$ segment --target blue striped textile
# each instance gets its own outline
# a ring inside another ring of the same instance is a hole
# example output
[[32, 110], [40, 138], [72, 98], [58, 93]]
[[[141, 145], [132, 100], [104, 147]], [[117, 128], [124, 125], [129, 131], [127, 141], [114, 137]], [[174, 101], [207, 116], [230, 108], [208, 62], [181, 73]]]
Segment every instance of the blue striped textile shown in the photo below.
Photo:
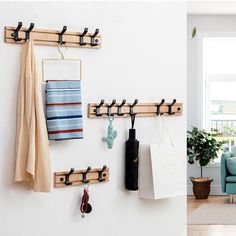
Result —
[[47, 81], [46, 96], [46, 114], [48, 134], [49, 140], [60, 140], [79, 139], [83, 138], [82, 111], [81, 92], [81, 82], [77, 80], [78, 81], [60, 80], [56, 81], [52, 80]]

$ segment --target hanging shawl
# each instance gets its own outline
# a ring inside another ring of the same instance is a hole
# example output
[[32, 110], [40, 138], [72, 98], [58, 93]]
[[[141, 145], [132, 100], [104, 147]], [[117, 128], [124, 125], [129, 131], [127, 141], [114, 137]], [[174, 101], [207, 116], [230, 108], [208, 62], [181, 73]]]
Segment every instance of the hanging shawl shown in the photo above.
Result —
[[62, 140], [79, 139], [83, 139], [82, 114], [81, 91], [81, 82], [79, 81], [59, 80], [61, 81], [47, 81], [47, 93], [46, 98], [47, 102], [46, 107], [48, 136], [50, 140]]
[[24, 46], [22, 55], [21, 70], [21, 75], [18, 94], [17, 113], [16, 140], [16, 158], [15, 181], [27, 181], [35, 192], [51, 192], [51, 175], [49, 155], [49, 144], [44, 113], [43, 108], [41, 92], [41, 85], [40, 80], [37, 74], [35, 57], [34, 52], [34, 45], [33, 41], [27, 41]]

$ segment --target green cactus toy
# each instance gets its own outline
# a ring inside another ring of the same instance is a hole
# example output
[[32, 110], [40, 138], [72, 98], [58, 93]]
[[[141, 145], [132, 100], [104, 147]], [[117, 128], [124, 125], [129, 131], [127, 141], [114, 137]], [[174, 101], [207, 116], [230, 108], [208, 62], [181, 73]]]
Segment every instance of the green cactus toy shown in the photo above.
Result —
[[118, 131], [114, 130], [112, 123], [114, 119], [114, 116], [108, 116], [109, 123], [107, 131], [107, 137], [103, 137], [102, 140], [102, 141], [106, 142], [109, 149], [112, 149], [114, 141], [114, 140], [117, 136], [117, 132]]

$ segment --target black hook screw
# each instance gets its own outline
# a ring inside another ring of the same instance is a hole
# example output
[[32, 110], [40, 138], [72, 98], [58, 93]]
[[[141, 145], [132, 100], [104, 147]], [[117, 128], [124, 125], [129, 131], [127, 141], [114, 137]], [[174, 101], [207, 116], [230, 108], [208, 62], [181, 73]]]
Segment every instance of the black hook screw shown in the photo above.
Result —
[[107, 106], [108, 110], [107, 108], [107, 114], [108, 116], [112, 116], [115, 115], [111, 113], [111, 111], [112, 107], [116, 104], [116, 100], [114, 99], [113, 99], [111, 104]]
[[58, 43], [60, 44], [64, 44], [67, 42], [63, 41], [63, 36], [67, 29], [67, 26], [63, 26], [63, 27], [62, 31], [58, 34]]
[[82, 178], [82, 182], [85, 184], [89, 183], [89, 180], [87, 180], [87, 174], [91, 171], [91, 167], [89, 166], [86, 171], [82, 173], [83, 177]]
[[16, 41], [20, 41], [23, 40], [18, 37], [20, 35], [18, 33], [22, 26], [22, 22], [18, 22], [18, 26], [17, 27], [11, 35], [14, 39]]
[[135, 106], [138, 102], [138, 99], [135, 99], [134, 103], [130, 106], [130, 114], [129, 112], [130, 116], [134, 116], [137, 114], [133, 112], [133, 110]]
[[95, 32], [91, 37], [91, 46], [98, 46], [98, 41], [100, 40], [94, 38], [98, 35], [99, 31], [99, 29], [96, 29]]
[[84, 38], [88, 31], [88, 28], [85, 28], [83, 33], [80, 35], [80, 39], [79, 44], [82, 46], [86, 46], [87, 44], [88, 43], [84, 42]]
[[[68, 174], [65, 174], [65, 185], [72, 185], [73, 183], [69, 181], [69, 179], [70, 175], [74, 172], [74, 168], [71, 168], [71, 169]], [[62, 181], [63, 181], [63, 178], [59, 179]]]
[[105, 102], [105, 101], [103, 98], [98, 106], [96, 106], [95, 110], [96, 116], [102, 116], [102, 114], [100, 114], [100, 107], [102, 107], [102, 106]]
[[165, 114], [161, 112], [161, 106], [165, 103], [165, 99], [160, 100], [162, 101], [157, 105], [157, 115], [162, 115]]
[[103, 172], [107, 169], [107, 167], [105, 164], [102, 169], [98, 172], [99, 176], [98, 178], [99, 182], [102, 182], [106, 180], [106, 173]]
[[33, 29], [34, 27], [34, 23], [30, 23], [30, 27], [29, 27], [27, 31], [26, 29], [25, 36], [25, 40], [29, 40], [30, 38], [30, 33]]
[[172, 111], [172, 106], [176, 103], [176, 99], [173, 99], [173, 102], [169, 105], [168, 106], [168, 113], [169, 115], [173, 115], [176, 113]]
[[126, 113], [121, 113], [121, 108], [125, 105], [126, 101], [126, 99], [123, 99], [122, 103], [121, 104], [117, 106], [117, 115], [120, 116], [124, 116], [125, 114]]

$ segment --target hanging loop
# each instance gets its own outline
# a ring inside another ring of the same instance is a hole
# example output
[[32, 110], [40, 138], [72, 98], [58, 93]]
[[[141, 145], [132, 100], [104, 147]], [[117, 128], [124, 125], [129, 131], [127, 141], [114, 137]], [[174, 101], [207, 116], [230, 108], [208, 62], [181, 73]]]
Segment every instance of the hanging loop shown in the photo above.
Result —
[[134, 127], [136, 115], [131, 115], [131, 128], [134, 129]]
[[34, 23], [30, 23], [30, 28], [29, 26], [28, 30], [25, 31], [25, 40], [29, 40], [30, 38], [30, 33], [33, 29], [34, 27]]
[[102, 169], [99, 171], [98, 172], [99, 176], [98, 177], [99, 182], [102, 182], [106, 180], [106, 175], [107, 177], [106, 173], [104, 173], [107, 168], [107, 167], [105, 164]]
[[103, 98], [98, 106], [96, 106], [95, 110], [96, 116], [102, 116], [102, 114], [100, 114], [100, 109], [105, 102], [105, 101]]
[[112, 123], [114, 119], [114, 115], [108, 115], [108, 119], [110, 124], [112, 124]]
[[113, 99], [111, 104], [107, 106], [108, 110], [107, 108], [107, 115], [110, 116], [114, 116], [114, 114], [112, 114], [111, 110], [114, 105], [116, 104], [116, 100], [114, 99]]
[[74, 168], [71, 168], [71, 169], [68, 174], [65, 174], [65, 185], [72, 185], [73, 183], [69, 181], [69, 179], [70, 175], [74, 172]]
[[133, 111], [135, 106], [138, 102], [138, 99], [135, 99], [134, 103], [131, 105], [130, 106], [130, 113], [129, 111], [130, 116], [133, 116], [137, 114], [138, 113], [134, 113]]
[[165, 113], [161, 112], [161, 106], [165, 103], [165, 99], [160, 100], [162, 101], [157, 105], [157, 112], [156, 112], [158, 117], [158, 115], [162, 115]]
[[84, 38], [88, 31], [88, 28], [85, 28], [82, 34], [80, 35], [80, 39], [79, 44], [82, 46], [86, 46], [87, 44], [88, 43], [84, 42]]
[[90, 42], [91, 46], [98, 46], [98, 41], [100, 40], [94, 38], [98, 35], [99, 32], [99, 29], [96, 29], [95, 32], [91, 37], [91, 44]]
[[89, 166], [86, 171], [82, 173], [82, 182], [85, 184], [89, 183], [89, 180], [87, 180], [87, 174], [91, 171], [91, 167]]
[[63, 27], [62, 31], [58, 34], [58, 43], [60, 44], [64, 44], [67, 42], [63, 41], [63, 36], [67, 29], [67, 26], [63, 26]]
[[173, 99], [173, 102], [169, 105], [168, 106], [168, 113], [169, 115], [173, 115], [176, 113], [172, 111], [172, 106], [176, 103], [176, 99]]
[[22, 22], [18, 22], [18, 26], [17, 27], [11, 35], [14, 39], [16, 41], [20, 41], [23, 40], [19, 38], [19, 33], [18, 35], [20, 28], [21, 30], [22, 24]]
[[123, 99], [121, 104], [117, 106], [117, 115], [120, 116], [124, 116], [125, 114], [126, 113], [121, 113], [121, 110], [124, 105], [125, 105], [126, 101], [126, 99]]

